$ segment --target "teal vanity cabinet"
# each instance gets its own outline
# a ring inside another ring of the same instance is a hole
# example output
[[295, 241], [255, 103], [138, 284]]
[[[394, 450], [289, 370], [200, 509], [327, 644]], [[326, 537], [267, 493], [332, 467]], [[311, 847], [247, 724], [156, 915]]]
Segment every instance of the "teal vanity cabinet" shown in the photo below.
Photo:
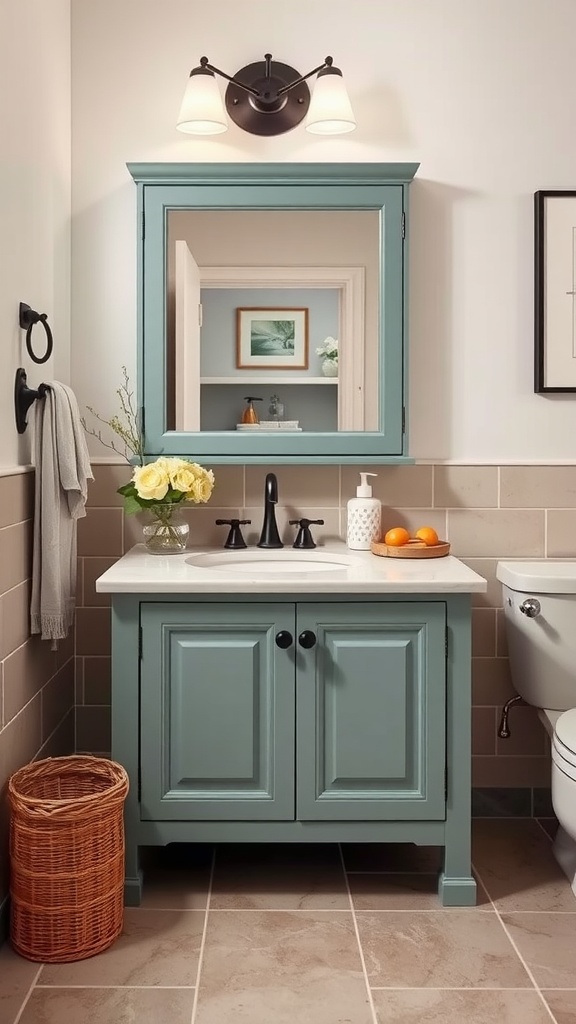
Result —
[[137, 546], [97, 580], [97, 590], [112, 594], [112, 756], [128, 770], [131, 785], [126, 804], [126, 900], [137, 906], [141, 895], [140, 847], [178, 842], [405, 842], [444, 847], [444, 868], [438, 883], [444, 905], [474, 905], [476, 889], [470, 866], [471, 591], [485, 589], [485, 581], [455, 559], [441, 559], [445, 566], [424, 569], [417, 578], [411, 566], [405, 591], [400, 568], [362, 552], [361, 567], [331, 574], [331, 580], [292, 579], [289, 594], [272, 580], [256, 594], [236, 579], [212, 580], [209, 572], [189, 569], [184, 556], [154, 559]]
[[[143, 418], [146, 456], [190, 456], [208, 463], [409, 462], [406, 429], [408, 192], [418, 164], [230, 164], [192, 164], [128, 164], [138, 189], [139, 401]], [[260, 397], [259, 419], [271, 421], [270, 401], [279, 396], [285, 420], [299, 425], [299, 429], [238, 431], [244, 397]], [[339, 338], [339, 377], [323, 377], [318, 349], [327, 336]]]
[[263, 821], [307, 822], [435, 819], [444, 817], [446, 607], [441, 603], [339, 604], [317, 603], [191, 603], [142, 603], [140, 610], [142, 633], [141, 680], [141, 748], [147, 752], [141, 763], [141, 815], [144, 820]]

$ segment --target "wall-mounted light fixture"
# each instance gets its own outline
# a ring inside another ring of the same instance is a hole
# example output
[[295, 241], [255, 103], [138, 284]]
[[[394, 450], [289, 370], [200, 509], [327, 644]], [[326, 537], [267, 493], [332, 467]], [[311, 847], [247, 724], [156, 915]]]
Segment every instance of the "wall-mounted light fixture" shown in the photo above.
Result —
[[[202, 57], [199, 66], [191, 70], [177, 123], [177, 129], [188, 134], [207, 135], [218, 134], [227, 130], [228, 124], [225, 111], [239, 127], [252, 134], [264, 136], [279, 135], [292, 129], [306, 118], [305, 127], [309, 132], [321, 135], [341, 134], [354, 130], [356, 124], [341, 71], [333, 65], [333, 58], [328, 56], [323, 63], [305, 75], [285, 64], [272, 60], [272, 54], [265, 54], [265, 60], [244, 66], [232, 77], [210, 64], [207, 57]], [[225, 96], [225, 109], [215, 75], [228, 80]], [[318, 76], [311, 96], [306, 80], [314, 75]]]

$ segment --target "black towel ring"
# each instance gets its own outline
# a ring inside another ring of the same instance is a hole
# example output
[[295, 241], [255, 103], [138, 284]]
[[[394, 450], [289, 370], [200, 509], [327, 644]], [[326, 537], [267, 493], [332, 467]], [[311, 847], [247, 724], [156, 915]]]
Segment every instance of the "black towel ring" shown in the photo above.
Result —
[[15, 415], [17, 430], [19, 434], [24, 433], [28, 424], [26, 418], [28, 410], [36, 399], [43, 399], [48, 391], [50, 390], [50, 386], [44, 383], [40, 384], [37, 390], [30, 389], [27, 385], [27, 376], [24, 368], [18, 368], [16, 371], [14, 391]]
[[[53, 338], [51, 330], [47, 320], [47, 314], [43, 313], [38, 313], [25, 303], [20, 302], [19, 309], [19, 323], [21, 328], [26, 330], [26, 346], [28, 354], [33, 361], [38, 364], [42, 364], [50, 358], [53, 348]], [[46, 335], [46, 350], [43, 356], [40, 357], [36, 356], [32, 349], [32, 330], [34, 325], [39, 322], [43, 325]]]

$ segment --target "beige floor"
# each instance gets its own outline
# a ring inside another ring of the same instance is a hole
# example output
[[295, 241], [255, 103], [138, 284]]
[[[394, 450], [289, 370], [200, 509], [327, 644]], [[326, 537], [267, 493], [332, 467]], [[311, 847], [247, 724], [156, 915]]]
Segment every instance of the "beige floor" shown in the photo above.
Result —
[[253, 1024], [550, 1024], [573, 1024], [576, 1020], [576, 898], [552, 858], [550, 838], [536, 821], [487, 820], [475, 823], [474, 865], [481, 886], [478, 908], [441, 910], [434, 890], [439, 851], [406, 847], [266, 847], [170, 848], [147, 876], [142, 908], [126, 910], [124, 934], [110, 950], [96, 958], [72, 964], [39, 966], [18, 958], [6, 945], [0, 952], [0, 1024]]

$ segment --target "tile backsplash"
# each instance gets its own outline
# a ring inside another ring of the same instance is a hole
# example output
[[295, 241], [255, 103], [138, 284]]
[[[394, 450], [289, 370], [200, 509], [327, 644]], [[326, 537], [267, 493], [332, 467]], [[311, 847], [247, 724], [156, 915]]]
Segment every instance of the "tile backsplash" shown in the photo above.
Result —
[[[383, 502], [383, 529], [402, 524], [410, 529], [432, 524], [442, 538], [451, 541], [451, 551], [488, 580], [488, 593], [473, 596], [473, 784], [477, 789], [511, 788], [545, 789], [550, 784], [550, 759], [546, 735], [533, 708], [514, 708], [510, 714], [511, 738], [503, 741], [496, 736], [501, 706], [514, 693], [509, 673], [500, 586], [495, 576], [497, 560], [508, 557], [576, 557], [576, 501], [576, 466], [456, 466], [423, 464], [408, 466], [299, 466], [267, 467], [215, 466], [216, 486], [210, 504], [188, 509], [193, 545], [223, 545], [226, 528], [215, 526], [215, 518], [236, 516], [253, 519], [244, 532], [249, 544], [257, 541], [261, 525], [265, 472], [276, 471], [279, 485], [278, 521], [284, 542], [291, 543], [294, 529], [287, 520], [301, 515], [325, 519], [325, 527], [317, 528], [317, 537], [345, 536], [347, 499], [354, 496], [360, 470], [375, 472], [374, 495]], [[88, 517], [79, 524], [80, 581], [76, 631], [77, 731], [82, 748], [105, 752], [110, 746], [109, 700], [110, 679], [108, 595], [96, 595], [93, 582], [104, 569], [142, 537], [138, 518], [124, 518], [117, 487], [128, 479], [128, 466], [94, 465], [95, 481], [90, 487]]]

